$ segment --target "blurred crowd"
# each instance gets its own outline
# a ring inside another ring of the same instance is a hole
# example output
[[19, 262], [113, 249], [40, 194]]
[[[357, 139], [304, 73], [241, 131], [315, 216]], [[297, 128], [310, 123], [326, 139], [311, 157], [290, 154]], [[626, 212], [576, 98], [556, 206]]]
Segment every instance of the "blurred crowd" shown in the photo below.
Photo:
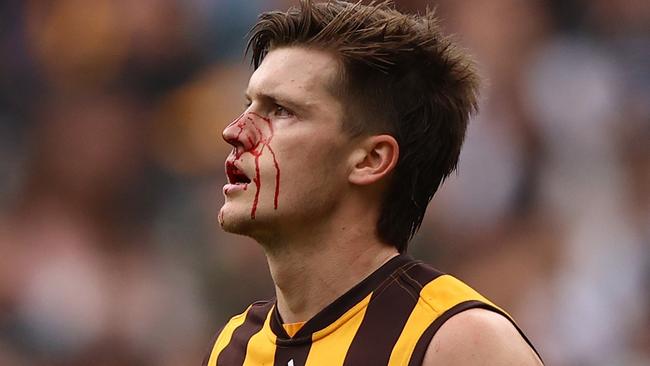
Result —
[[[254, 300], [274, 295], [263, 254], [252, 240], [222, 233], [216, 221], [224, 178], [223, 161], [230, 147], [220, 138], [221, 130], [243, 109], [243, 92], [251, 69], [243, 54], [246, 33], [261, 11], [288, 8], [293, 0], [6, 0], [0, 3], [0, 360], [2, 366], [58, 365], [200, 365], [213, 333], [229, 318]], [[477, 59], [484, 82], [479, 115], [471, 121], [459, 168], [433, 200], [421, 231], [411, 245], [411, 254], [461, 278], [510, 311], [537, 346], [549, 365], [650, 365], [650, 2], [642, 0], [443, 0], [437, 1], [397, 0], [396, 7], [413, 13], [435, 6], [444, 26]]]

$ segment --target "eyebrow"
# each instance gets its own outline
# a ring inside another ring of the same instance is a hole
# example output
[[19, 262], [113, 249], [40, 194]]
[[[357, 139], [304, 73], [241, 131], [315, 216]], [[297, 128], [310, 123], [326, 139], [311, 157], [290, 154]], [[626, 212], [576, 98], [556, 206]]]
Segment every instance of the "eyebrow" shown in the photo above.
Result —
[[[309, 106], [302, 103], [296, 102], [289, 98], [288, 98], [270, 93], [256, 93], [257, 97], [286, 107], [297, 112], [304, 112], [309, 110]], [[250, 101], [252, 99], [248, 91], [245, 91], [244, 94], [245, 98]]]

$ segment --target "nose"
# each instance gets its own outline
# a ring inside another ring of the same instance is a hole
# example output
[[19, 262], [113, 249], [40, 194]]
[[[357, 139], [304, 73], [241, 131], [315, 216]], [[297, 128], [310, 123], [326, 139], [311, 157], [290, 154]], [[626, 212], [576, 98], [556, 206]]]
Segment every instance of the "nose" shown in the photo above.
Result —
[[242, 145], [241, 138], [242, 131], [242, 127], [238, 126], [238, 123], [242, 117], [240, 116], [228, 125], [223, 131], [222, 136], [225, 141], [232, 146], [237, 147]]
[[242, 114], [225, 128], [222, 135], [225, 141], [231, 145], [237, 150], [241, 152], [253, 149], [257, 139], [253, 123], [250, 118]]
[[224, 130], [222, 135], [224, 140], [229, 144], [233, 146], [237, 150], [245, 150], [251, 148], [246, 146], [247, 142], [246, 124], [243, 118], [245, 114], [242, 114], [227, 126]]

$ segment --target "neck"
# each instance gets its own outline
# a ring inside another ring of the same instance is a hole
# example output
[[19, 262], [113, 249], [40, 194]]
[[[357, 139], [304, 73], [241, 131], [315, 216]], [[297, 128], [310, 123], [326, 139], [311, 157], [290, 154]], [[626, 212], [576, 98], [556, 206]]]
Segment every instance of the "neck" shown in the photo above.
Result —
[[307, 321], [390, 259], [398, 254], [395, 248], [380, 242], [374, 233], [339, 225], [337, 230], [325, 230], [327, 234], [315, 235], [313, 231], [307, 235], [303, 235], [290, 239], [285, 239], [281, 247], [265, 245], [270, 271], [276, 287], [277, 305], [284, 322], [289, 323]]

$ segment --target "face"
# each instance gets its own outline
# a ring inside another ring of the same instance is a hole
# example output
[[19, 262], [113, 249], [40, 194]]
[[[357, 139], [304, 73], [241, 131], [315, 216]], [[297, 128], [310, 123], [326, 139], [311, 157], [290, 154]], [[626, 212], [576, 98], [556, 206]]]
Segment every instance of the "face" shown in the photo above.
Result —
[[291, 47], [272, 50], [251, 77], [246, 93], [247, 107], [243, 114], [236, 118], [223, 132], [224, 139], [234, 147], [225, 164], [228, 182], [223, 188], [225, 202], [219, 213], [220, 224], [227, 231], [248, 235], [257, 238], [282, 231], [288, 232], [321, 224], [335, 213], [348, 186], [346, 158], [351, 150], [348, 138], [342, 130], [342, 108], [340, 103], [329, 91], [338, 69], [337, 61], [328, 54], [320, 51]]

